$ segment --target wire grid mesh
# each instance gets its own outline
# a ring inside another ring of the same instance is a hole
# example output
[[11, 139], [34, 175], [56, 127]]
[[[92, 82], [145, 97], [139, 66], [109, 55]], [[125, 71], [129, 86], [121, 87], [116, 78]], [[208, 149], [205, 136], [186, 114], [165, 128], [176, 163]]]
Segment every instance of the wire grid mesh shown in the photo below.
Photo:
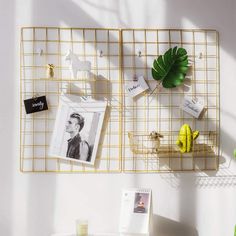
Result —
[[[28, 172], [115, 172], [122, 170], [126, 172], [157, 172], [205, 170], [214, 170], [218, 168], [219, 152], [219, 72], [218, 33], [213, 30], [145, 30], [87, 29], [69, 28], [28, 27], [22, 28], [21, 51], [21, 171]], [[61, 92], [89, 96], [103, 100], [107, 100], [110, 106], [110, 113], [105, 122], [106, 126], [103, 130], [103, 136], [96, 161], [95, 168], [47, 156], [51, 136], [53, 129], [59, 98]], [[183, 47], [188, 51], [189, 57], [192, 62], [192, 71], [189, 77], [189, 82], [183, 87], [167, 90], [160, 87], [151, 95], [146, 95], [131, 99], [124, 91], [125, 85], [136, 75], [143, 75], [153, 91], [157, 83], [152, 78], [150, 73], [153, 60], [159, 55], [163, 54], [168, 48], [178, 45]], [[175, 144], [180, 126], [184, 123], [189, 123], [192, 128], [200, 131], [200, 135], [197, 141], [193, 146], [193, 152], [188, 154], [180, 154], [176, 149]], [[81, 59], [92, 61], [92, 71], [89, 81], [83, 71], [79, 75], [78, 80], [71, 79], [71, 75], [63, 57], [68, 49], [72, 49]], [[201, 98], [207, 108], [202, 120], [197, 120], [179, 109], [179, 105], [185, 95]], [[49, 111], [29, 115], [25, 115], [23, 104], [23, 100], [38, 95], [46, 95], [49, 105]], [[158, 153], [148, 144], [148, 148], [144, 145], [149, 142], [149, 134], [153, 129], [165, 136], [160, 141], [161, 145]], [[46, 78], [46, 65], [49, 63], [56, 65], [54, 80]], [[129, 140], [128, 133], [135, 138]]]
[[[120, 31], [113, 29], [92, 29], [41, 27], [23, 27], [21, 33], [21, 164], [21, 171], [26, 172], [117, 172], [121, 171], [121, 134], [122, 118], [121, 113], [122, 103], [120, 75], [121, 60], [120, 55]], [[108, 102], [108, 114], [105, 119], [98, 150], [95, 166], [93, 167], [71, 161], [54, 158], [48, 156], [50, 141], [54, 126], [59, 99], [62, 92], [69, 94], [76, 94], [82, 96], [89, 96], [96, 99]], [[68, 64], [65, 60], [65, 55], [70, 48], [81, 60], [89, 60], [93, 66], [89, 78], [86, 72], [79, 72], [76, 80], [72, 79]], [[23, 100], [40, 95], [46, 95], [49, 109], [46, 111], [25, 115]], [[55, 65], [54, 74], [54, 78], [49, 80], [46, 76], [46, 64], [51, 64]]]
[[[214, 170], [218, 169], [219, 155], [219, 64], [218, 41], [218, 33], [214, 30], [195, 30], [163, 29], [159, 30], [155, 29], [124, 29], [122, 32], [123, 81], [124, 85], [128, 84], [135, 77], [143, 76], [149, 85], [150, 91], [133, 99], [124, 93], [124, 123], [123, 172], [159, 172], [182, 171]], [[152, 79], [151, 71], [153, 60], [159, 56], [164, 54], [169, 48], [175, 46], [184, 47], [188, 52], [191, 69], [187, 76], [184, 85], [173, 89], [166, 89], [160, 86], [154, 91], [157, 82]], [[200, 130], [200, 137], [193, 143], [192, 153], [181, 154], [176, 147], [176, 142], [180, 128], [185, 123], [189, 124], [193, 130]], [[201, 119], [196, 119], [179, 108], [185, 96], [200, 99], [206, 107], [206, 111]], [[150, 138], [150, 134], [153, 130], [164, 136], [160, 140], [160, 147], [156, 151], [155, 143]]]

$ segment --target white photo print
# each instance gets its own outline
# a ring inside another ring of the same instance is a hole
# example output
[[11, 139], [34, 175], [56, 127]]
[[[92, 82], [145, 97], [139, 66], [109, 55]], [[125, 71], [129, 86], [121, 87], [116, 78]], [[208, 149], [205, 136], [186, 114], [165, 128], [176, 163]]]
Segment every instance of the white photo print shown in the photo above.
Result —
[[65, 95], [64, 93], [61, 97], [56, 119], [50, 147], [49, 155], [65, 159], [70, 160], [76, 161], [93, 165], [95, 161], [103, 123], [104, 118], [107, 104], [104, 102], [96, 101], [91, 99], [85, 100], [78, 96], [72, 95]]

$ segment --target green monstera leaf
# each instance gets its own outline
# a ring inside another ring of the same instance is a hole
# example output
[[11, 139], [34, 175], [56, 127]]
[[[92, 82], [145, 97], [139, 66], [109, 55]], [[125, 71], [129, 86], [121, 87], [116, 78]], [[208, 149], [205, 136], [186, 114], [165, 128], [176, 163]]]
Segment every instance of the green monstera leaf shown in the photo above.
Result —
[[163, 87], [168, 88], [172, 88], [178, 86], [182, 84], [188, 70], [188, 58], [187, 51], [183, 48], [177, 48], [177, 46], [173, 48], [171, 48], [167, 51], [166, 51], [164, 55], [160, 55], [158, 58], [154, 60], [153, 64], [152, 73], [153, 78], [162, 82]]

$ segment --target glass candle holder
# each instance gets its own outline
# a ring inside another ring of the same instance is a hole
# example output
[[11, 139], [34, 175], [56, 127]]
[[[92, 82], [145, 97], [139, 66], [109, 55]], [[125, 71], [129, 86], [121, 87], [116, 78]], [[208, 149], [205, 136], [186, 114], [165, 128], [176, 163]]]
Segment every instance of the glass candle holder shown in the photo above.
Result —
[[84, 220], [80, 219], [77, 219], [76, 222], [76, 236], [88, 236], [88, 221], [83, 219]]

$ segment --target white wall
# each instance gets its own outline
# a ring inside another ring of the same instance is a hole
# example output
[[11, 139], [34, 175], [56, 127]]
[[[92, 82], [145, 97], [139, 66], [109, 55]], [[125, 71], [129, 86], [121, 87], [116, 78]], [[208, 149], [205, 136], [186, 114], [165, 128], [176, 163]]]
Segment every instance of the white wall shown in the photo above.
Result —
[[[1, 147], [0, 164], [0, 236], [47, 236], [54, 232], [70, 232], [74, 230], [74, 222], [76, 218], [89, 218], [89, 225], [92, 232], [117, 231], [121, 189], [125, 187], [147, 187], [152, 188], [156, 230], [156, 236], [228, 236], [233, 235], [233, 228], [236, 223], [236, 160], [231, 160], [233, 147], [236, 147], [236, 128], [235, 124], [236, 116], [235, 102], [236, 98], [235, 88], [236, 84], [235, 67], [236, 48], [235, 43], [236, 5], [234, 0], [175, 0], [105, 0], [101, 1], [89, 0], [0, 0], [0, 59], [1, 65], [0, 106], [1, 110], [0, 123], [0, 143]], [[167, 28], [212, 28], [220, 31], [221, 61], [221, 143], [223, 156], [226, 161], [219, 173], [204, 173], [197, 175], [193, 173], [173, 174], [144, 174], [140, 175], [126, 174], [23, 174], [19, 172], [19, 39], [19, 30], [20, 26], [57, 26], [80, 27]]]

